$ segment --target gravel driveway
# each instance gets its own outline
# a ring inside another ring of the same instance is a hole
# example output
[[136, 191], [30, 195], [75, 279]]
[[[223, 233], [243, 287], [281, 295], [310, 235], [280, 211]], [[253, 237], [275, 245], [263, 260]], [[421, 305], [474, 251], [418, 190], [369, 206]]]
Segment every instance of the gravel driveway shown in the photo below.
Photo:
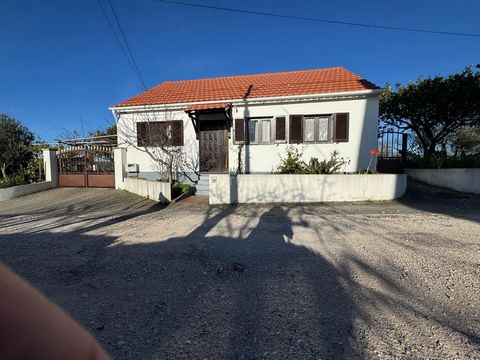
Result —
[[231, 206], [217, 207], [181, 202], [165, 208], [127, 193], [105, 189], [56, 189], [0, 203], [0, 259], [57, 302], [93, 333], [115, 359], [445, 359], [480, 359], [480, 198], [423, 187], [418, 184], [412, 187], [405, 199], [398, 202], [324, 204], [300, 206]]

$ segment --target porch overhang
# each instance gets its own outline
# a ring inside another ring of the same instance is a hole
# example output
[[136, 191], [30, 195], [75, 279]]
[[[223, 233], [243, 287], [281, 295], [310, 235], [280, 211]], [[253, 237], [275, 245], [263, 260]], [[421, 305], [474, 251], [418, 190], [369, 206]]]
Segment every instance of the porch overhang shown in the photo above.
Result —
[[199, 127], [199, 114], [219, 113], [219, 112], [224, 114], [226, 118], [230, 121], [230, 116], [231, 102], [219, 102], [217, 103], [206, 103], [192, 104], [186, 107], [184, 111], [186, 112], [191, 119], [198, 139]]

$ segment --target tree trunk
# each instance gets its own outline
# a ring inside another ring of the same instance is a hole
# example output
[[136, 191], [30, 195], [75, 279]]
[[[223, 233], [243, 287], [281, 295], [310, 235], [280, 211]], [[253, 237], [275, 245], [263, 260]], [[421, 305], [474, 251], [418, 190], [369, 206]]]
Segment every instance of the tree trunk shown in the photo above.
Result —
[[6, 164], [2, 164], [1, 166], [1, 170], [3, 178], [4, 179], [8, 178], [7, 177], [6, 172]]
[[429, 144], [431, 145], [426, 148], [424, 148], [424, 159], [425, 165], [430, 166], [432, 163], [433, 156], [435, 152], [436, 144]]
[[168, 164], [168, 174], [169, 180], [172, 184], [173, 180], [173, 156], [170, 155], [169, 157]]
[[424, 151], [423, 158], [425, 165], [430, 165], [432, 157], [432, 153], [429, 148], [425, 148]]

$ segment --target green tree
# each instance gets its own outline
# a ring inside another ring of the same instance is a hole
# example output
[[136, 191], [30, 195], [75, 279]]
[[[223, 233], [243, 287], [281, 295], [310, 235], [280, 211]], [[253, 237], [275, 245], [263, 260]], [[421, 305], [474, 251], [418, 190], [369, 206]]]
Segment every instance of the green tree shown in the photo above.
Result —
[[480, 126], [476, 127], [461, 128], [455, 135], [453, 142], [455, 149], [455, 155], [460, 152], [460, 155], [469, 155], [480, 154]]
[[5, 179], [9, 173], [11, 174], [25, 167], [31, 157], [31, 145], [34, 139], [34, 134], [30, 131], [18, 121], [4, 113], [0, 113], [0, 170], [4, 179]]
[[117, 126], [118, 125], [114, 124], [109, 126], [104, 130], [97, 130], [89, 133], [90, 138], [91, 137], [102, 136], [113, 135], [117, 135]]
[[423, 156], [426, 163], [430, 163], [438, 147], [445, 143], [446, 139], [461, 128], [480, 124], [480, 73], [474, 71], [472, 67], [467, 67], [463, 72], [445, 77], [439, 76], [421, 79], [414, 83], [412, 82], [406, 85], [396, 84], [396, 91], [388, 84], [380, 99], [380, 117], [386, 125], [414, 132], [423, 152]]

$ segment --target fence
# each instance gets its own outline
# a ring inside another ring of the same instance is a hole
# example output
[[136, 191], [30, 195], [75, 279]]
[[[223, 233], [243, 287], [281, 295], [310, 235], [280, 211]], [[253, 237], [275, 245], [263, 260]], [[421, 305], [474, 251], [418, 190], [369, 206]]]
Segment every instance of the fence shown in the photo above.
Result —
[[209, 178], [209, 204], [248, 203], [297, 203], [343, 201], [391, 200], [403, 196], [406, 189], [406, 175], [400, 174], [381, 174], [369, 175], [365, 174], [319, 175], [291, 175], [269, 174], [245, 175], [211, 174]]
[[171, 200], [171, 186], [170, 182], [150, 181], [145, 179], [129, 178], [124, 178], [124, 186], [123, 188], [127, 191], [138, 195], [158, 202], [165, 203], [169, 203]]
[[57, 153], [58, 166], [59, 186], [64, 187], [115, 187], [114, 166], [114, 156], [113, 147], [107, 146], [81, 145], [83, 146], [68, 146]]

